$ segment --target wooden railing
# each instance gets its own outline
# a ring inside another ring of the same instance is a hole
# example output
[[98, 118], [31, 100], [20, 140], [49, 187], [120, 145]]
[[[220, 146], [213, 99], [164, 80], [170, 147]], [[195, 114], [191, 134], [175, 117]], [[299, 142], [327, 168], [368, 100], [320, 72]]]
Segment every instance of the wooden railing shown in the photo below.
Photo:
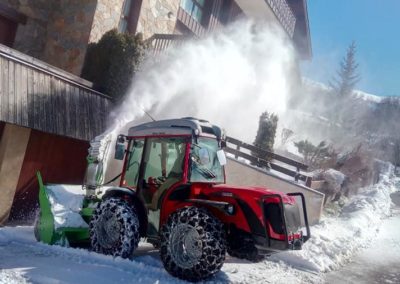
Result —
[[[308, 167], [306, 164], [302, 163], [286, 157], [282, 156], [272, 152], [261, 149], [252, 145], [231, 137], [226, 137], [227, 146], [225, 149], [226, 152], [234, 155], [236, 160], [240, 157], [249, 161], [253, 164], [259, 167], [264, 167], [269, 168], [276, 171], [284, 174], [292, 178], [296, 181], [301, 181], [305, 182], [305, 185], [309, 187], [311, 186], [312, 177], [300, 172], [303, 171], [307, 171]], [[242, 148], [251, 152], [247, 154]], [[234, 147], [230, 146], [233, 145]]]
[[196, 36], [201, 37], [205, 36], [207, 32], [207, 29], [197, 21], [181, 7], [179, 7], [177, 14], [177, 19], [190, 30], [196, 35]]
[[182, 35], [174, 34], [155, 34], [147, 40], [149, 43], [153, 53], [152, 55], [157, 56], [159, 55], [167, 49], [169, 48], [178, 46], [184, 44], [182, 43], [190, 37]]

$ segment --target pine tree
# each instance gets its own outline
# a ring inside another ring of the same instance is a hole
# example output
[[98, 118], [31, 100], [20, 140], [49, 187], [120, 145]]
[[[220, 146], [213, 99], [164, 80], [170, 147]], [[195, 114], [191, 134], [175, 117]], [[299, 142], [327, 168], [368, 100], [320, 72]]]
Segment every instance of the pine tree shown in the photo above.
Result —
[[[271, 114], [266, 111], [261, 114], [259, 120], [259, 125], [256, 137], [253, 145], [264, 150], [272, 152], [275, 138], [278, 121], [278, 116], [272, 113]], [[260, 157], [266, 160], [270, 160], [270, 157]], [[258, 156], [254, 154], [254, 152], [253, 155]]]
[[350, 45], [347, 50], [346, 56], [344, 57], [340, 63], [340, 67], [338, 71], [337, 70], [337, 75], [330, 84], [335, 92], [339, 97], [343, 98], [351, 94], [355, 86], [358, 82], [360, 80], [360, 76], [357, 70], [359, 66], [355, 59], [356, 51], [356, 45], [354, 41]]

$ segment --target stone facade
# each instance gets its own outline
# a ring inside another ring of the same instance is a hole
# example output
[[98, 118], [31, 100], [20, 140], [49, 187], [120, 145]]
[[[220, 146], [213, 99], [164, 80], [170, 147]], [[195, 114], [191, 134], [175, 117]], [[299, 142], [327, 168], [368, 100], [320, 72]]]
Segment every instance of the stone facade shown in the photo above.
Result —
[[176, 18], [180, 3], [180, 0], [143, 0], [139, 18], [137, 28], [137, 33], [142, 33], [145, 39], [150, 38], [154, 33], [165, 34], [170, 34], [174, 33], [176, 24]]
[[27, 17], [27, 21], [25, 25], [19, 24], [13, 48], [39, 59], [43, 60], [43, 50], [45, 49], [47, 32], [47, 26], [53, 4], [50, 3], [50, 1], [42, 0], [31, 1], [25, 0], [2, 0], [2, 4], [6, 5], [11, 8], [23, 14]]
[[112, 29], [117, 29], [120, 21], [124, 0], [98, 0], [96, 11], [93, 19], [93, 23], [91, 27], [91, 31], [89, 41], [92, 42], [97, 42], [101, 38], [103, 34]]
[[93, 18], [96, 8], [96, 0], [65, 0], [63, 1], [55, 1], [55, 8], [52, 13], [47, 29], [46, 44], [44, 51], [43, 59], [50, 64], [77, 75], [80, 75], [90, 35]]
[[96, 0], [67, 0], [59, 1], [37, 0], [33, 1], [23, 0], [2, 0], [2, 3], [10, 7], [23, 14], [27, 17], [27, 21], [25, 25], [19, 24], [13, 47], [22, 52], [29, 55], [72, 73], [80, 75], [81, 70], [87, 46], [97, 2]]

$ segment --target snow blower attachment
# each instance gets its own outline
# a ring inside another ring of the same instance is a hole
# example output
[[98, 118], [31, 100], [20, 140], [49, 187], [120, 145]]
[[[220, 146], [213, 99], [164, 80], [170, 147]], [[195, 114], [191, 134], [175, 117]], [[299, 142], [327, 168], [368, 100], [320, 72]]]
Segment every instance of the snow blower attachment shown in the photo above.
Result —
[[82, 204], [84, 197], [81, 185], [50, 185], [52, 184], [44, 185], [40, 174], [38, 171], [37, 176], [39, 184], [39, 197], [40, 211], [35, 226], [35, 236], [37, 240], [45, 243], [52, 244], [67, 245], [77, 243], [87, 242], [89, 236], [88, 225], [82, 217], [81, 212]]
[[127, 136], [120, 135], [117, 139], [114, 158], [124, 162], [121, 170], [119, 186], [105, 187], [101, 185], [104, 177], [102, 168], [111, 139], [104, 137], [91, 143], [86, 181], [82, 192], [82, 186], [44, 185], [39, 174], [41, 214], [35, 227], [38, 240], [51, 244], [65, 244], [84, 241], [90, 242], [92, 250], [100, 253], [127, 258], [132, 255], [142, 237], [159, 249], [164, 268], [172, 275], [190, 281], [197, 281], [208, 278], [220, 270], [224, 262], [226, 252], [235, 257], [256, 261], [262, 257], [279, 251], [300, 249], [310, 235], [304, 196], [300, 193], [285, 194], [262, 187], [240, 187], [225, 184], [224, 167], [226, 160], [223, 150], [224, 144], [224, 134], [220, 128], [205, 121], [192, 118], [184, 118], [151, 122], [130, 128]]
[[89, 223], [94, 209], [95, 209], [99, 200], [96, 196], [96, 191], [100, 186], [104, 179], [103, 166], [106, 162], [111, 136], [97, 136], [90, 144], [91, 146], [88, 151], [87, 162], [88, 162], [84, 185], [73, 185], [51, 184], [44, 185], [42, 179], [40, 172], [37, 172], [37, 177], [39, 184], [39, 200], [40, 210], [35, 223], [35, 236], [37, 240], [50, 244], [69, 245], [89, 243]]

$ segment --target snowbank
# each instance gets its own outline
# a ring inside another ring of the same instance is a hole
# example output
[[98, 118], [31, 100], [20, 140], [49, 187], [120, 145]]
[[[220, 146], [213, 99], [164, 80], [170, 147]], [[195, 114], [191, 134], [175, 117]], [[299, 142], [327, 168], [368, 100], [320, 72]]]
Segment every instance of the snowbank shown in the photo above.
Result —
[[390, 212], [391, 201], [390, 194], [399, 190], [400, 179], [393, 176], [393, 168], [391, 165], [388, 171], [384, 174], [380, 176], [380, 182], [372, 186], [361, 191], [362, 193], [350, 199], [348, 203], [343, 207], [339, 216], [326, 218], [316, 225], [311, 228], [312, 237], [304, 246], [302, 251], [279, 254], [271, 258], [276, 261], [283, 261], [293, 266], [317, 272], [325, 272], [336, 269], [341, 265], [350, 259], [357, 250], [368, 245], [376, 235], [383, 218], [389, 216]]

